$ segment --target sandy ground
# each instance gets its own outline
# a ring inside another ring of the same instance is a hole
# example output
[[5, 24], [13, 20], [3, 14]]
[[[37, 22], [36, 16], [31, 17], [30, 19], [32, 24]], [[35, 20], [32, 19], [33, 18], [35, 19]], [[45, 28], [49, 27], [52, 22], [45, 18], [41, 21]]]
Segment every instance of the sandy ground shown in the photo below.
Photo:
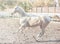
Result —
[[[0, 42], [1, 44], [60, 44], [60, 22], [54, 22], [52, 21], [49, 24], [45, 30], [45, 32], [44, 35], [42, 37], [37, 38], [38, 33], [40, 33], [41, 31], [40, 27], [38, 26], [37, 27], [33, 27], [32, 28], [31, 27], [30, 28], [28, 27], [23, 30], [23, 33], [17, 32], [19, 30], [19, 27], [20, 25], [19, 25], [19, 18], [0, 18]], [[34, 39], [34, 37], [38, 39], [39, 41], [37, 41]], [[35, 36], [33, 37], [33, 36]]]

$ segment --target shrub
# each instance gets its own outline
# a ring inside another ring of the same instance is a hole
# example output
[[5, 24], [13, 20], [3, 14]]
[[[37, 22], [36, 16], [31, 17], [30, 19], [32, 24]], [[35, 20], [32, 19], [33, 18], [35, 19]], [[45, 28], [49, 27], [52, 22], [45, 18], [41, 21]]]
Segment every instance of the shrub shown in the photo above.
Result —
[[0, 4], [0, 10], [5, 10], [7, 8], [2, 4]]
[[20, 7], [24, 8], [25, 11], [28, 12], [28, 10], [32, 8], [32, 7], [31, 3], [25, 1], [23, 2], [19, 2], [18, 6], [22, 6]]

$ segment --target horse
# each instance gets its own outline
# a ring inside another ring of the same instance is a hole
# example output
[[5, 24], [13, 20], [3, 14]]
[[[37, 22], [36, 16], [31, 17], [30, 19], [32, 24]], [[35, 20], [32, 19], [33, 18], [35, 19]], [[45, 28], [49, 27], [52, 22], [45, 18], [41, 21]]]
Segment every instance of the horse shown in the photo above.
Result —
[[[41, 37], [43, 36], [45, 32], [45, 28], [47, 27], [51, 20], [52, 19], [48, 16], [41, 15], [39, 16], [36, 14], [35, 16], [34, 14], [25, 12], [23, 8], [21, 7], [19, 7], [17, 6], [12, 13], [12, 15], [16, 13], [19, 13], [21, 17], [20, 18], [20, 26], [18, 31], [17, 32], [21, 31], [21, 33], [23, 29], [21, 28], [32, 27], [40, 26], [40, 27], [42, 31], [42, 32], [38, 34], [40, 38]], [[33, 18], [31, 17], [35, 18], [39, 18], [39, 20], [40, 22], [36, 24], [31, 26], [29, 23], [29, 19], [30, 20]], [[21, 19], [23, 19], [22, 21], [21, 23]]]

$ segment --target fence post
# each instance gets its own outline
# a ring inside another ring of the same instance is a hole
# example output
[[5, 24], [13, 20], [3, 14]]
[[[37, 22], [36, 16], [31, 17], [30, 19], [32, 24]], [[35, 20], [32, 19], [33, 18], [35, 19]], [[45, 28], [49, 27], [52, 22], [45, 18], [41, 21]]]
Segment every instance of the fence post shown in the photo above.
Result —
[[36, 6], [35, 11], [37, 14], [37, 8]]
[[54, 6], [54, 16], [56, 12], [56, 6]]
[[42, 12], [42, 5], [41, 7], [41, 14]]
[[48, 14], [49, 12], [49, 5], [48, 7]]

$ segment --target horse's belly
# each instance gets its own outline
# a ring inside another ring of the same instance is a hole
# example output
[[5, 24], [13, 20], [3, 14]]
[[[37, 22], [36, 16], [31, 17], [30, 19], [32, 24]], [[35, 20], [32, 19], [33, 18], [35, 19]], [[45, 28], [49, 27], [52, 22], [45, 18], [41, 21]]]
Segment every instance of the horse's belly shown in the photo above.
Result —
[[37, 17], [31, 17], [31, 19], [29, 21], [30, 26], [35, 25], [40, 23], [40, 19]]

